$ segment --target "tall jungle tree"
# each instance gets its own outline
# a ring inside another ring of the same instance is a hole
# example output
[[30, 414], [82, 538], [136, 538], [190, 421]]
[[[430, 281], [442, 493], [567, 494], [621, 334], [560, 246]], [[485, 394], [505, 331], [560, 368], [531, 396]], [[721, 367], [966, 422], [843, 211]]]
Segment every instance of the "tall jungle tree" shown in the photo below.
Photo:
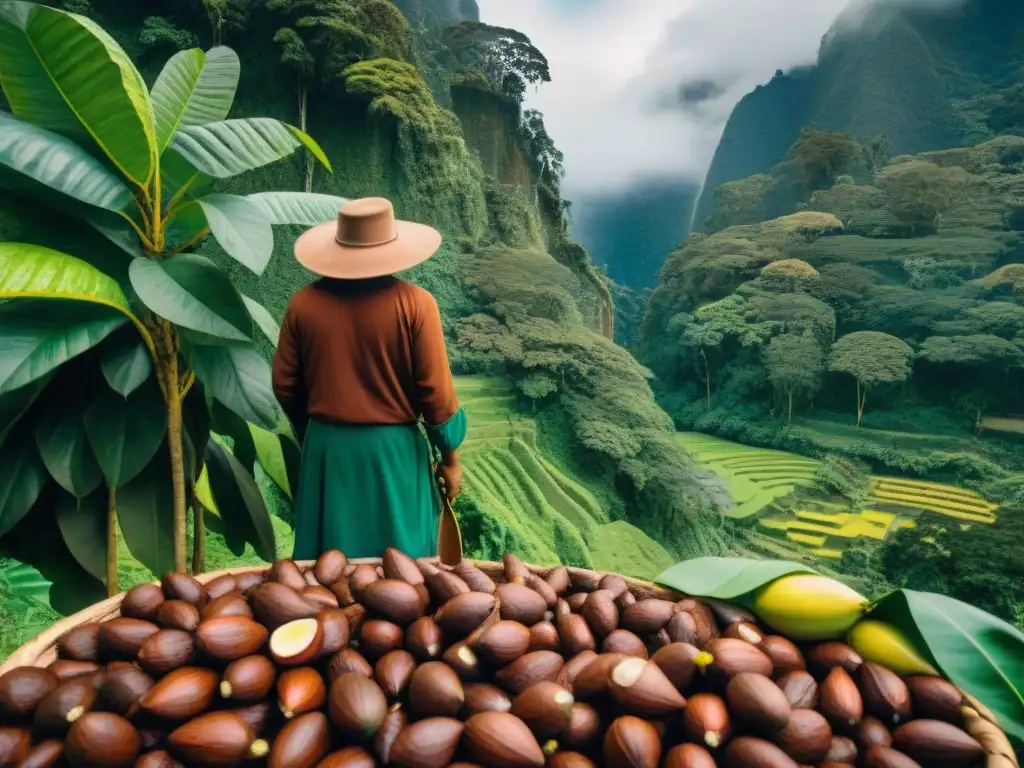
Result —
[[[406, 60], [411, 57], [412, 31], [403, 14], [388, 0], [267, 0], [267, 8], [283, 15], [288, 24], [275, 32], [274, 41], [281, 47], [281, 62], [295, 74], [300, 131], [307, 131], [309, 92], [312, 87], [341, 79], [347, 66], [358, 61], [380, 57]], [[304, 178], [304, 191], [311, 192], [315, 157], [307, 151]]]
[[213, 46], [219, 46], [223, 44], [226, 33], [241, 31], [247, 26], [251, 10], [252, 0], [201, 0], [204, 11], [211, 27], [212, 41]]
[[913, 351], [905, 342], [889, 334], [872, 331], [862, 331], [848, 334], [838, 339], [832, 346], [829, 362], [829, 370], [847, 373], [856, 379], [857, 425], [861, 425], [868, 389], [877, 383], [906, 381], [910, 376]]
[[481, 80], [493, 92], [519, 104], [523, 102], [528, 86], [551, 81], [548, 59], [536, 48], [525, 34], [513, 29], [493, 26], [479, 22], [466, 21], [455, 25], [447, 29], [443, 38], [464, 78]]
[[824, 367], [824, 351], [821, 345], [811, 336], [788, 333], [772, 338], [765, 350], [765, 363], [768, 373], [768, 378], [776, 392], [785, 396], [787, 401], [787, 422], [791, 421], [792, 415], [794, 394], [812, 396], [820, 388]]
[[733, 295], [724, 299], [701, 306], [693, 315], [681, 313], [672, 317], [668, 324], [669, 333], [675, 335], [678, 349], [695, 361], [704, 383], [707, 407], [712, 408], [712, 358], [728, 344], [736, 341], [743, 349], [758, 349], [772, 333], [771, 324], [754, 321], [749, 317], [750, 309], [747, 303], [741, 296]]
[[[126, 53], [94, 21], [20, 0], [0, 2], [0, 70], [11, 113], [0, 112], [0, 158], [5, 180], [21, 196], [101, 233], [96, 243], [72, 240], [67, 253], [30, 243], [0, 243], [0, 411], [5, 414], [0, 454], [0, 536], [12, 529], [31, 509], [51, 476], [67, 495], [86, 501], [103, 485], [110, 522], [121, 507], [121, 526], [130, 551], [155, 573], [186, 569], [186, 512], [204, 465], [229, 539], [252, 541], [261, 557], [274, 557], [273, 530], [254, 481], [242, 462], [209, 437], [212, 425], [236, 423], [252, 444], [249, 427], [281, 444], [294, 437], [272, 394], [269, 367], [254, 343], [256, 326], [274, 337], [274, 321], [263, 307], [237, 291], [225, 269], [192, 251], [211, 233], [229, 257], [260, 275], [273, 255], [273, 224], [312, 224], [336, 217], [341, 199], [286, 191], [243, 196], [214, 192], [214, 183], [277, 161], [304, 145], [329, 168], [320, 147], [301, 130], [269, 118], [228, 119], [239, 75], [239, 58], [228, 48], [183, 51], [169, 60], [150, 91]], [[195, 506], [197, 534], [202, 532], [201, 506]]]

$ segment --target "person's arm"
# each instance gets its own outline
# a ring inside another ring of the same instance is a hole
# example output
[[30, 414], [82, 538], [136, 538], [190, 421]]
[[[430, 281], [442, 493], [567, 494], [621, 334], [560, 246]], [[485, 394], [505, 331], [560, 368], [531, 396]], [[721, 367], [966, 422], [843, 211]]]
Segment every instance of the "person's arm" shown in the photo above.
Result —
[[457, 450], [465, 438], [467, 426], [465, 414], [458, 402], [446, 350], [439, 309], [434, 298], [425, 292], [418, 304], [417, 316], [413, 324], [413, 361], [419, 408], [425, 424], [428, 437], [432, 445], [443, 457], [438, 472], [445, 481], [448, 496], [452, 498], [459, 493], [461, 482], [461, 467]]
[[304, 435], [307, 418], [307, 394], [296, 328], [296, 312], [292, 301], [286, 310], [282, 323], [279, 339], [273, 362], [273, 387], [275, 395], [282, 408], [291, 421], [300, 439]]

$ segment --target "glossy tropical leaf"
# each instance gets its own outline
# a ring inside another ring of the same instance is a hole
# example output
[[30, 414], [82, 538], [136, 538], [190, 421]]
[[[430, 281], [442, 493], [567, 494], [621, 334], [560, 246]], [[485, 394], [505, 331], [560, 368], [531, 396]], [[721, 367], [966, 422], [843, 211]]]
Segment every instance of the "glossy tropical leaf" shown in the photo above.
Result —
[[[48, 508], [40, 509], [41, 517], [38, 525], [22, 526], [10, 540], [8, 552], [37, 571], [48, 586], [44, 601], [56, 612], [66, 615], [79, 611], [106, 598], [106, 588], [81, 566], [66, 546], [54, 513]], [[36, 579], [24, 573], [26, 579], [31, 578], [33, 583], [22, 586], [38, 589], [42, 587]], [[44, 626], [53, 625], [51, 618]]]
[[52, 378], [52, 374], [40, 378], [21, 388], [0, 396], [0, 446], [7, 436], [19, 422], [20, 418], [27, 412]]
[[249, 428], [259, 464], [268, 477], [273, 481], [290, 501], [293, 497], [291, 483], [284, 448], [282, 444], [287, 438], [250, 424]]
[[84, 421], [84, 393], [79, 393], [68, 398], [53, 399], [41, 413], [36, 425], [36, 444], [47, 471], [67, 492], [78, 498], [82, 498], [93, 492], [103, 480], [101, 469], [89, 446]]
[[216, 503], [230, 539], [242, 539], [251, 544], [258, 555], [268, 562], [276, 559], [276, 546], [273, 526], [265, 502], [253, 477], [226, 448], [214, 440], [208, 443], [206, 459], [210, 483]]
[[104, 343], [101, 349], [100, 366], [105, 379], [112, 390], [127, 398], [144, 382], [149, 378], [153, 370], [153, 363], [150, 353], [137, 335], [122, 331]]
[[118, 489], [117, 503], [120, 526], [127, 546], [132, 555], [158, 577], [174, 569], [173, 544], [173, 497], [168, 448], [165, 440], [158, 450], [156, 455], [146, 468], [130, 482]]
[[196, 499], [202, 504], [207, 512], [211, 512], [220, 518], [220, 513], [213, 496], [209, 481], [209, 474], [204, 462], [204, 466], [196, 483], [194, 490]]
[[78, 218], [85, 222], [132, 258], [143, 258], [145, 254], [137, 233], [123, 216], [118, 216], [105, 211], [93, 208], [87, 208], [83, 206], [76, 210], [69, 211]]
[[326, 157], [312, 139], [296, 129], [272, 118], [242, 118], [182, 128], [175, 135], [170, 145], [197, 169], [215, 178], [229, 178], [279, 160], [291, 154], [302, 145], [315, 146], [317, 157], [329, 167]]
[[272, 256], [274, 243], [271, 225], [266, 220], [260, 208], [241, 196], [217, 193], [200, 198], [195, 204], [201, 206], [213, 235], [226, 253], [258, 275], [262, 274]]
[[21, 119], [78, 140], [94, 142], [129, 180], [141, 187], [148, 183], [156, 167], [155, 140], [149, 95], [141, 75], [118, 44], [92, 20], [48, 7], [15, 0], [4, 0], [0, 5], [0, 70], [3, 74], [3, 90], [14, 114]]
[[77, 562], [90, 574], [106, 584], [107, 516], [108, 492], [106, 487], [82, 499], [78, 499], [60, 491], [56, 503], [56, 512], [57, 522], [65, 543]]
[[6, 535], [30, 510], [42, 491], [47, 478], [46, 470], [40, 458], [30, 432], [25, 429], [20, 429], [13, 435], [19, 439], [11, 439], [0, 446], [0, 536]]
[[124, 293], [115, 280], [81, 259], [55, 250], [32, 244], [6, 242], [0, 244], [0, 299], [23, 298], [70, 299], [104, 305], [115, 309], [136, 322]]
[[30, 123], [20, 120], [0, 110], [0, 163], [58, 192], [86, 204], [116, 212], [131, 202], [131, 190], [98, 160], [70, 139]]
[[192, 200], [176, 208], [168, 223], [165, 232], [166, 242], [176, 249], [183, 250], [185, 245], [190, 243], [192, 248], [197, 245], [210, 234], [210, 226], [203, 208], [196, 201]]
[[213, 397], [244, 420], [272, 430], [276, 428], [280, 420], [279, 408], [271, 386], [271, 371], [266, 361], [252, 344], [233, 344], [220, 346], [194, 345], [192, 363], [197, 375]]
[[118, 487], [131, 480], [148, 465], [158, 450], [166, 434], [166, 422], [161, 394], [155, 379], [150, 378], [145, 385], [126, 398], [101, 385], [84, 415], [84, 425], [91, 450], [102, 470], [107, 485]]
[[211, 415], [211, 431], [223, 444], [228, 445], [232, 453], [245, 468], [251, 472], [254, 470], [257, 459], [257, 452], [253, 441], [249, 423], [240, 417], [217, 400], [213, 400], [210, 407]]
[[317, 142], [310, 136], [298, 128], [289, 124], [285, 124], [287, 128], [304, 147], [332, 174], [333, 170], [329, 160]]
[[159, 261], [143, 259], [132, 262], [129, 272], [132, 285], [142, 302], [156, 314], [180, 326], [225, 339], [250, 340], [253, 334], [252, 320], [241, 298], [227, 274], [208, 259], [194, 254], [179, 254]]
[[0, 299], [14, 298], [19, 299], [32, 298], [80, 301], [115, 309], [132, 322], [143, 340], [151, 347], [152, 343], [148, 332], [130, 307], [124, 292], [116, 280], [86, 261], [64, 253], [37, 245], [21, 243], [0, 243]]
[[1024, 654], [1024, 634], [1005, 622], [973, 606], [943, 595], [900, 589], [882, 599], [872, 612], [871, 618], [890, 622], [900, 628], [951, 681], [976, 698], [996, 715], [1005, 732], [1024, 741], [1024, 676], [1021, 665]]
[[336, 219], [341, 206], [348, 202], [345, 198], [315, 193], [295, 192], [263, 192], [248, 195], [247, 199], [260, 207], [271, 225], [290, 225], [312, 226]]
[[[161, 168], [163, 192], [168, 204], [172, 200], [190, 200], [203, 196], [212, 190], [214, 180], [208, 175], [199, 170], [183, 157], [175, 149], [168, 147], [163, 153], [161, 160]], [[166, 209], [170, 210], [169, 204]]]
[[198, 49], [180, 51], [167, 62], [153, 86], [152, 99], [156, 129], [157, 152], [161, 154], [179, 128], [221, 121], [227, 117], [234, 100], [240, 73], [240, 64], [237, 54], [229, 48], [220, 45], [207, 52]]
[[82, 302], [57, 302], [45, 300], [27, 300], [0, 304], [0, 394], [22, 387], [52, 372], [63, 364], [97, 345], [113, 332], [128, 322], [124, 316], [104, 308]]
[[246, 305], [254, 321], [263, 333], [272, 343], [276, 347], [278, 343], [280, 334], [280, 326], [267, 309], [253, 299], [243, 294], [242, 298]]
[[666, 586], [688, 595], [716, 598], [725, 600], [741, 598], [779, 577], [793, 573], [814, 573], [813, 569], [799, 563], [779, 560], [757, 560], [735, 557], [701, 557], [678, 563], [660, 574], [655, 580], [658, 584]]

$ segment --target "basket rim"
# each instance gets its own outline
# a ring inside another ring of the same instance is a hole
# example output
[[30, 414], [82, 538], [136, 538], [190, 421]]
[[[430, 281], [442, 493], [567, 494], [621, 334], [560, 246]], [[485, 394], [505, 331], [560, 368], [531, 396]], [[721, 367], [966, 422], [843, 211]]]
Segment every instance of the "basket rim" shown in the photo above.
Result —
[[[55, 650], [58, 639], [75, 627], [95, 621], [101, 621], [115, 616], [126, 593], [121, 592], [61, 620], [20, 647], [0, 665], [0, 675], [18, 666], [45, 666], [53, 659], [40, 660]], [[964, 703], [961, 708], [968, 733], [983, 745], [987, 753], [986, 768], [1020, 768], [1020, 764], [1008, 738], [993, 714], [972, 696], [964, 692]], [[659, 594], [668, 599], [683, 597], [682, 593], [648, 581], [618, 574], [630, 589]], [[204, 584], [218, 577], [266, 570], [270, 564], [255, 566], [237, 567], [194, 575], [196, 580]], [[465, 563], [487, 570], [504, 569], [501, 562], [465, 559]], [[380, 565], [383, 558], [354, 558], [347, 561], [357, 565]], [[543, 574], [558, 566], [542, 566], [526, 564], [527, 569], [533, 574]], [[595, 573], [595, 571], [569, 566], [568, 573]], [[314, 560], [295, 561], [302, 568], [312, 567]], [[158, 580], [149, 583], [159, 584]]]

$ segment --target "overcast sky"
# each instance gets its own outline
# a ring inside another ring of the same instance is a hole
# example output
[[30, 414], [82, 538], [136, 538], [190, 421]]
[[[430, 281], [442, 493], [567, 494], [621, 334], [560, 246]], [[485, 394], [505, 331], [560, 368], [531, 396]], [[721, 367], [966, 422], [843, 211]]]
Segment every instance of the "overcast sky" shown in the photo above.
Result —
[[[614, 194], [642, 181], [666, 177], [702, 179], [728, 115], [739, 98], [776, 71], [813, 62], [822, 36], [850, 0], [478, 0], [483, 22], [522, 30], [549, 59], [553, 82], [530, 94], [527, 105], [544, 112], [549, 131], [566, 156], [568, 194]], [[897, 0], [916, 4], [947, 3], [958, 0]]]

